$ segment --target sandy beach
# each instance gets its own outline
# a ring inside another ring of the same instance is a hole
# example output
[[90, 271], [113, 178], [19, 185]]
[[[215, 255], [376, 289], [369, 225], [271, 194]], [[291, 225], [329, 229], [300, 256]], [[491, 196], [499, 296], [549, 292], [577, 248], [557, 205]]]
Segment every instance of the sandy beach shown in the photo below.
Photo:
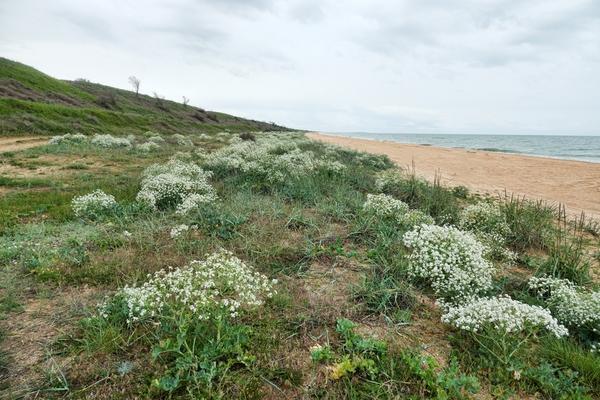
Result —
[[358, 150], [387, 155], [401, 167], [412, 168], [413, 164], [417, 174], [431, 180], [437, 172], [441, 177], [444, 184], [453, 186], [463, 185], [478, 193], [494, 195], [501, 194], [505, 191], [532, 199], [540, 199], [553, 203], [561, 203], [565, 205], [569, 214], [579, 214], [582, 210], [589, 216], [600, 218], [600, 163], [581, 162], [512, 154], [463, 149], [453, 149], [411, 144], [403, 144], [387, 141], [379, 141], [336, 136], [314, 132], [306, 135], [310, 138], [347, 147]]

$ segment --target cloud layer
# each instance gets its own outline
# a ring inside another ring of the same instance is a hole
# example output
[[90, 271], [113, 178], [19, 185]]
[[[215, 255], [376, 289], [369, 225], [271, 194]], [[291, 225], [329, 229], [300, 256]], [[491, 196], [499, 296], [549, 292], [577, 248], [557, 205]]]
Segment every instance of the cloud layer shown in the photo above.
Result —
[[0, 3], [0, 55], [30, 64], [52, 75], [67, 79], [84, 78], [120, 87], [127, 87], [127, 77], [133, 74], [142, 79], [141, 92], [157, 92], [176, 101], [185, 95], [196, 105], [258, 119], [271, 120], [294, 127], [332, 131], [471, 133], [543, 133], [600, 134], [600, 2], [593, 0], [500, 0], [451, 2], [440, 0], [401, 1], [265, 0], [165, 0], [133, 1], [24, 0]]

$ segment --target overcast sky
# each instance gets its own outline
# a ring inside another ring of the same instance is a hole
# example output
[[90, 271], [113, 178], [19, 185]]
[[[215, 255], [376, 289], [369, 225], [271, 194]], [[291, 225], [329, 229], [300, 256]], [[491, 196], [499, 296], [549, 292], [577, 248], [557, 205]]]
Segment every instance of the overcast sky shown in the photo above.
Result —
[[81, 78], [128, 89], [127, 77], [134, 74], [141, 79], [141, 91], [150, 95], [153, 91], [178, 102], [185, 94], [194, 105], [300, 128], [337, 132], [344, 131], [449, 133], [543, 133], [600, 134], [600, 0], [415, 0], [411, 1], [351, 0], [280, 1], [266, 0], [148, 0], [144, 1], [110, 0], [0, 0], [0, 55], [28, 64], [63, 80]]

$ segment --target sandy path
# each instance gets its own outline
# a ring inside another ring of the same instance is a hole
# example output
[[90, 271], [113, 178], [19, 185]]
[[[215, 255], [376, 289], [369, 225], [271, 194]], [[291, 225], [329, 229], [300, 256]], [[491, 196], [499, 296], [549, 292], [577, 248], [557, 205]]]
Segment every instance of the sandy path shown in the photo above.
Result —
[[463, 185], [479, 193], [497, 194], [507, 192], [525, 196], [529, 198], [541, 199], [554, 203], [562, 203], [567, 207], [567, 211], [572, 214], [585, 211], [588, 216], [600, 217], [600, 163], [591, 163], [491, 152], [460, 149], [452, 149], [410, 144], [402, 144], [386, 141], [377, 141], [334, 136], [317, 133], [310, 133], [306, 135], [313, 139], [344, 146], [358, 150], [387, 155], [401, 167], [410, 167], [413, 161], [417, 174], [431, 180], [438, 170], [442, 178], [442, 182], [449, 185]]
[[33, 137], [19, 136], [21, 137], [0, 137], [0, 153], [12, 151], [16, 151], [34, 147], [42, 145], [48, 142], [48, 137], [41, 137], [37, 136]]

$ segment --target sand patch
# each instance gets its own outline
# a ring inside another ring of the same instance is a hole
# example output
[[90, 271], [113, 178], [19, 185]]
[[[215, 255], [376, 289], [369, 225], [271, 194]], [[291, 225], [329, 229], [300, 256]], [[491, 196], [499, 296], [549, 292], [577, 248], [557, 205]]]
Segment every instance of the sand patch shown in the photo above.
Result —
[[398, 166], [410, 168], [413, 164], [418, 175], [430, 180], [438, 173], [444, 184], [452, 186], [464, 185], [476, 193], [495, 195], [507, 192], [533, 199], [540, 199], [553, 203], [560, 203], [565, 205], [569, 214], [576, 215], [583, 211], [590, 216], [600, 219], [600, 163], [594, 163], [473, 150], [454, 149], [352, 138], [326, 135], [318, 133], [309, 133], [308, 137], [317, 140], [377, 154], [387, 154]]

